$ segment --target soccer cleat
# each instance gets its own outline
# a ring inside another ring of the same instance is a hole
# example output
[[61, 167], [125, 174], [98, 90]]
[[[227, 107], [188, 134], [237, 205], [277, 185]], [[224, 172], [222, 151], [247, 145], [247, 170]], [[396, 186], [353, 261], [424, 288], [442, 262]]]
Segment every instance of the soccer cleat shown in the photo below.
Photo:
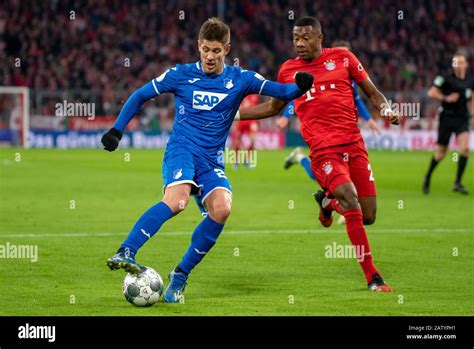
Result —
[[297, 147], [285, 158], [284, 165], [284, 169], [286, 170], [295, 164], [298, 164], [301, 159], [301, 155], [302, 157], [303, 155], [301, 148], [302, 147]]
[[117, 270], [121, 268], [125, 270], [126, 272], [134, 274], [138, 274], [142, 271], [144, 267], [142, 266], [132, 258], [128, 256], [123, 252], [119, 252], [107, 260], [107, 265], [112, 271]]
[[184, 303], [184, 297], [183, 293], [187, 284], [187, 280], [188, 276], [184, 273], [173, 270], [169, 275], [170, 282], [164, 294], [164, 301], [167, 303]]
[[328, 199], [325, 194], [322, 190], [318, 190], [317, 192], [313, 194], [314, 198], [318, 204], [320, 208], [319, 215], [319, 220], [324, 227], [329, 227], [333, 224], [332, 210], [328, 210], [324, 208], [329, 204], [329, 203], [331, 199]]
[[378, 292], [392, 292], [392, 288], [387, 284], [384, 281], [382, 277], [378, 274], [374, 274], [371, 281], [368, 285], [368, 289], [371, 291]]
[[422, 189], [424, 194], [427, 195], [430, 193], [430, 182], [429, 178], [425, 176], [423, 183], [423, 185]]
[[460, 183], [455, 183], [453, 187], [453, 191], [456, 192], [458, 192], [462, 194], [469, 194], [469, 191]]

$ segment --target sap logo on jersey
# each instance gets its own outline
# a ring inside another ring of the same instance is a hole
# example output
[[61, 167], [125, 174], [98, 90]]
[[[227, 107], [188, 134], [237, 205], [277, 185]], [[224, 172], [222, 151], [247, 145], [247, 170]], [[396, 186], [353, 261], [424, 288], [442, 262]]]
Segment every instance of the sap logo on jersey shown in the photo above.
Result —
[[199, 91], [193, 91], [193, 108], [203, 110], [211, 110], [223, 100], [228, 96], [228, 94]]

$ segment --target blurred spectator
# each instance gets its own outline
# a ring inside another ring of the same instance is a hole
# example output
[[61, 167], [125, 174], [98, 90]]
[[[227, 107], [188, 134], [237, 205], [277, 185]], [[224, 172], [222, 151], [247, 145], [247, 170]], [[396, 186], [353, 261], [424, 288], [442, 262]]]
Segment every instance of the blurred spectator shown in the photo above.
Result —
[[[99, 99], [98, 113], [115, 114], [127, 96], [138, 87], [174, 64], [191, 62], [198, 59], [197, 36], [200, 25], [206, 18], [217, 15], [217, 0], [198, 1], [186, 0], [171, 1], [73, 0], [4, 0], [0, 10], [0, 57], [3, 62], [0, 69], [0, 85], [23, 85], [38, 89], [54, 91], [81, 89], [87, 90]], [[240, 65], [257, 71], [269, 78], [276, 79], [276, 72], [283, 61], [293, 56], [291, 29], [295, 19], [304, 15], [314, 15], [322, 22], [326, 45], [337, 39], [348, 40], [378, 86], [385, 91], [412, 91], [420, 93], [430, 85], [434, 77], [449, 68], [452, 53], [460, 46], [466, 47], [473, 57], [474, 7], [471, 0], [442, 0], [438, 1], [406, 0], [401, 1], [357, 0], [317, 1], [309, 0], [244, 0], [225, 2], [224, 18], [232, 30], [232, 49], [227, 63]], [[46, 98], [43, 106], [33, 104], [37, 111], [49, 106]], [[171, 99], [160, 99], [159, 106], [169, 105]], [[15, 67], [15, 58], [20, 58], [21, 66]]]

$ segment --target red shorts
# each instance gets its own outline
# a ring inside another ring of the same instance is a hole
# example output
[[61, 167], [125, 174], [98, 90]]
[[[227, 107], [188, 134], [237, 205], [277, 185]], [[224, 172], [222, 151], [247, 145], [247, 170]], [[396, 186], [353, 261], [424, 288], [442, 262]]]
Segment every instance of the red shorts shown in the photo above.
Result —
[[258, 131], [258, 122], [255, 120], [240, 120], [242, 121], [238, 121], [236, 126], [236, 131], [241, 134], [245, 134], [253, 133]]
[[325, 149], [312, 151], [310, 156], [311, 160], [311, 168], [318, 182], [325, 191], [329, 191], [332, 194], [339, 185], [352, 182], [355, 186], [359, 197], [372, 196], [376, 195], [375, 183], [364, 142], [362, 140], [349, 144], [331, 147]]

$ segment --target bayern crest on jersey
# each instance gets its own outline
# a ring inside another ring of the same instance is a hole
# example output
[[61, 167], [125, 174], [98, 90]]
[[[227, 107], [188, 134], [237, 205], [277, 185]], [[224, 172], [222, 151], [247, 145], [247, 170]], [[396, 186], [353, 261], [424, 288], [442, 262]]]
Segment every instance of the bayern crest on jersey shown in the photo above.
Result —
[[330, 61], [325, 61], [324, 64], [327, 70], [330, 71], [334, 70], [336, 67], [336, 65], [334, 61], [332, 60], [328, 60]]
[[333, 167], [331, 163], [329, 162], [325, 162], [323, 166], [323, 170], [327, 175], [331, 173], [333, 169]]

